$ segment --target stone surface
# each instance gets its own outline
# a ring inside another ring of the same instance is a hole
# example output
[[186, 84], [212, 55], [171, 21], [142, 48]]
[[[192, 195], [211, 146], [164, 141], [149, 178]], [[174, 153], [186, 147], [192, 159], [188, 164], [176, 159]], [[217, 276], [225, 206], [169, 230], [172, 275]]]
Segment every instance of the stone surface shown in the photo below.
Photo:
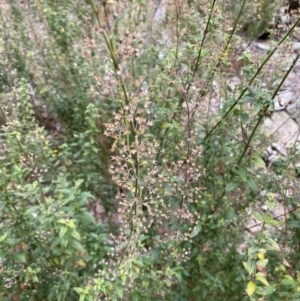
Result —
[[298, 95], [296, 96], [298, 96], [296, 101], [293, 103], [287, 106], [286, 110], [289, 115], [296, 120], [297, 123], [300, 124], [300, 99]]
[[269, 42], [254, 42], [253, 45], [259, 49], [261, 50], [268, 51], [270, 49], [270, 45]]
[[241, 81], [237, 76], [233, 76], [229, 78], [228, 77], [227, 83], [227, 87], [231, 92], [235, 92], [236, 88], [240, 85]]
[[298, 51], [300, 48], [300, 42], [293, 42], [293, 49], [294, 51]]
[[299, 135], [299, 126], [291, 117], [287, 112], [283, 111], [278, 111], [273, 114], [272, 118], [269, 118], [265, 120], [264, 125], [270, 135], [274, 135], [278, 141], [283, 147], [288, 148], [292, 148], [294, 144], [298, 139]]
[[293, 102], [296, 96], [294, 92], [288, 90], [286, 91], [282, 91], [276, 96], [274, 100], [275, 108], [276, 111], [283, 110], [291, 103]]

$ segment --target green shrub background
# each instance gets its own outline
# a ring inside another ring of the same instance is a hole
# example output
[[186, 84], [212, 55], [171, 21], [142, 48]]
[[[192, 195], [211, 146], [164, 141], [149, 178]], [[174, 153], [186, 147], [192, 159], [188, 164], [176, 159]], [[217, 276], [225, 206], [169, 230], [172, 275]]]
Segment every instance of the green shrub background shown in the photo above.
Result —
[[[298, 58], [294, 59], [287, 68], [278, 66], [273, 79], [278, 84], [265, 88], [264, 82], [275, 48], [259, 58], [253, 56], [248, 50], [234, 52], [266, 28], [281, 4], [264, 1], [188, 1], [180, 0], [168, 1], [55, 1], [45, 0], [23, 1], [12, 0], [1, 3], [0, 79], [0, 300], [49, 300], [54, 301], [93, 300], [300, 300], [299, 239], [298, 181], [294, 167], [299, 160], [296, 144], [278, 172], [266, 168], [263, 154], [272, 141], [261, 129], [262, 122], [274, 113], [273, 100]], [[283, 200], [286, 216], [275, 219], [269, 212], [275, 207], [278, 194]], [[286, 47], [296, 23], [280, 36], [275, 32], [277, 47]], [[234, 74], [242, 74], [241, 82], [233, 92], [227, 89], [227, 80]], [[250, 217], [262, 226], [260, 232], [252, 233], [246, 225]], [[252, 17], [255, 11], [259, 11], [259, 22]], [[267, 205], [267, 213], [260, 212], [261, 205]], [[249, 19], [251, 30], [243, 31]]]

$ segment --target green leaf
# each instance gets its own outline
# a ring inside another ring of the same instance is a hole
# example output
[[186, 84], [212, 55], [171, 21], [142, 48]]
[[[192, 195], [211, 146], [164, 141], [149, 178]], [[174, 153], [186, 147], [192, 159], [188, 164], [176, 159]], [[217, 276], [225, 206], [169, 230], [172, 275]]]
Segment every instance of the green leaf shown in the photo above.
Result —
[[[268, 237], [266, 237], [266, 247], [268, 246], [270, 250], [272, 250], [280, 251], [280, 247], [279, 246], [272, 238]], [[271, 249], [270, 248], [271, 246]]]
[[0, 242], [4, 242], [6, 239], [8, 235], [8, 233], [4, 233], [1, 237], [0, 235]]
[[68, 222], [64, 219], [61, 219], [56, 222], [63, 224], [66, 224]]
[[264, 258], [264, 254], [265, 255], [267, 250], [262, 248], [260, 248], [258, 254], [257, 252], [257, 257], [261, 260], [265, 259]]
[[59, 235], [60, 238], [62, 239], [67, 231], [67, 227], [63, 227], [65, 226], [61, 227]]
[[250, 296], [255, 292], [256, 288], [256, 284], [252, 281], [250, 281], [247, 286], [246, 291], [248, 295], [249, 296]]
[[234, 116], [238, 116], [240, 112], [241, 111], [237, 108], [234, 108], [233, 113]]
[[247, 181], [247, 183], [250, 189], [255, 192], [259, 189], [258, 188], [255, 182], [252, 178], [248, 178]]
[[251, 275], [254, 273], [256, 266], [256, 261], [254, 260], [249, 259], [247, 262], [247, 270], [250, 276]]
[[225, 189], [227, 193], [228, 192], [233, 191], [234, 189], [240, 186], [240, 182], [234, 181], [232, 181], [227, 184]]
[[86, 294], [85, 296], [85, 294], [81, 294], [80, 297], [79, 301], [84, 301], [85, 299]]
[[267, 213], [263, 215], [263, 219], [266, 224], [270, 224], [270, 221], [274, 220], [273, 219], [272, 215], [271, 215]]
[[145, 160], [143, 161], [138, 165], [143, 166], [149, 164], [149, 162]]
[[166, 122], [162, 124], [163, 128], [175, 129], [179, 127], [178, 126], [177, 123], [174, 122], [170, 123], [166, 123]]
[[292, 286], [294, 289], [297, 285], [297, 284], [295, 280], [289, 275], [284, 275], [284, 277], [281, 282], [282, 285], [287, 286]]
[[298, 270], [297, 273], [297, 282], [300, 283], [300, 272]]
[[249, 268], [248, 267], [247, 262], [245, 262], [243, 261], [242, 263], [247, 272], [250, 274], [249, 272]]
[[75, 186], [76, 189], [80, 187], [79, 186], [85, 181], [82, 179], [78, 179], [77, 181], [76, 179]]
[[275, 226], [279, 226], [283, 224], [284, 222], [284, 220], [277, 220], [279, 221], [272, 219], [274, 220], [270, 220], [269, 223], [271, 225]]
[[71, 219], [67, 221], [67, 226], [72, 229], [75, 229], [76, 228], [75, 224], [76, 220], [72, 219]]
[[256, 292], [257, 294], [265, 296], [270, 295], [276, 291], [276, 285], [272, 285], [272, 286], [259, 287], [258, 285]]
[[259, 221], [263, 222], [264, 221], [262, 216], [259, 212], [255, 211], [251, 212], [253, 213], [253, 215], [255, 218], [256, 219]]
[[190, 235], [190, 238], [192, 238], [198, 235], [200, 232], [202, 228], [202, 226], [199, 222], [194, 228]]
[[89, 212], [86, 211], [82, 213], [80, 217], [83, 223], [84, 222], [86, 224], [95, 224], [95, 219], [93, 215]]
[[257, 263], [256, 264], [264, 268], [265, 268], [268, 263], [269, 259], [264, 259], [257, 261]]
[[123, 296], [123, 288], [120, 286], [116, 286], [115, 289], [116, 287], [116, 291], [118, 295], [122, 300]]
[[255, 153], [253, 154], [252, 154], [251, 158], [251, 162], [255, 165], [253, 166], [265, 168], [266, 167], [266, 163], [263, 160], [259, 155], [260, 154]]
[[255, 246], [250, 246], [252, 247], [248, 248], [248, 255], [250, 255], [254, 253], [256, 253], [261, 250], [259, 248]]
[[14, 256], [15, 261], [17, 262], [26, 263], [26, 257], [24, 253], [16, 253]]
[[287, 222], [289, 227], [292, 228], [297, 228], [295, 229], [300, 228], [300, 222], [297, 220], [288, 220], [288, 222]]
[[70, 235], [79, 241], [81, 240], [81, 237], [79, 233], [74, 229], [70, 232]]
[[31, 215], [37, 211], [40, 207], [41, 206], [34, 206], [30, 207], [27, 211], [26, 209], [25, 215]]
[[248, 172], [246, 168], [244, 167], [239, 168], [236, 172], [236, 174], [238, 174], [244, 183], [245, 181], [246, 183], [247, 178], [247, 174]]
[[232, 223], [232, 221], [236, 220], [238, 217], [236, 213], [233, 208], [230, 208], [230, 210], [229, 208], [225, 214], [225, 220], [229, 221], [228, 222], [228, 223]]
[[250, 95], [248, 95], [244, 96], [243, 98], [241, 98], [239, 102], [242, 103], [251, 103], [255, 102], [256, 98], [254, 96]]
[[262, 283], [266, 286], [270, 286], [270, 285], [265, 277], [265, 275], [263, 273], [259, 272], [257, 273], [256, 274], [256, 280], [260, 281]]
[[31, 278], [33, 282], [39, 282], [39, 278], [35, 275], [32, 275], [32, 278]]
[[250, 116], [246, 113], [242, 112], [240, 114], [240, 118], [242, 123], [246, 123], [248, 121], [249, 117]]
[[76, 240], [71, 240], [69, 243], [69, 245], [73, 247], [75, 249], [82, 253], [86, 253], [85, 252], [81, 244]]

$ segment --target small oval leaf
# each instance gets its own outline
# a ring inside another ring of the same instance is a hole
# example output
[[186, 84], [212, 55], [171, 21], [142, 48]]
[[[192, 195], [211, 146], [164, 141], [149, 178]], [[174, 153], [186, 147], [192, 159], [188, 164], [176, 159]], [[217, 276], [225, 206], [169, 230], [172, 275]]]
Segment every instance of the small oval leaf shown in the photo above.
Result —
[[246, 293], [247, 291], [248, 296], [250, 296], [255, 292], [256, 288], [256, 284], [252, 281], [250, 281], [247, 286]]

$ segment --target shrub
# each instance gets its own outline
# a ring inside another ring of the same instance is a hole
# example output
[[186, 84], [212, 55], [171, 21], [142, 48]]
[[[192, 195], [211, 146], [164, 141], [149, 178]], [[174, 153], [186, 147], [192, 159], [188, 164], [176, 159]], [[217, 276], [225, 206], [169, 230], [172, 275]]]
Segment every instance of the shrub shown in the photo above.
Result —
[[[249, 5], [256, 5], [255, 1], [243, 1], [236, 16], [229, 16], [227, 8], [236, 5], [227, 0], [221, 7], [215, 0], [203, 4], [198, 1], [176, 1], [171, 5], [162, 0], [156, 4], [143, 1], [127, 2], [56, 2], [44, 0], [35, 2], [27, 7], [13, 1], [5, 8], [9, 21], [2, 14], [3, 32], [1, 51], [3, 55], [2, 92], [5, 100], [1, 106], [1, 220], [0, 241], [1, 283], [0, 296], [5, 300], [201, 300], [293, 300], [298, 297], [298, 274], [293, 268], [298, 258], [297, 231], [298, 227], [297, 182], [293, 166], [299, 160], [295, 145], [278, 173], [267, 169], [262, 154], [270, 142], [261, 129], [262, 122], [274, 113], [274, 98], [298, 60], [298, 55], [288, 64], [282, 56], [273, 79], [268, 75], [275, 52], [284, 48], [299, 19], [264, 57], [257, 57], [247, 49], [243, 49], [243, 40], [238, 31], [249, 15]], [[270, 214], [280, 197], [284, 199], [284, 220]], [[228, 91], [227, 81], [234, 75], [240, 75], [240, 84]], [[248, 223], [251, 217], [262, 229], [254, 234]], [[97, 206], [105, 206], [105, 218], [98, 217], [94, 212]], [[266, 203], [267, 212], [263, 213], [259, 208]], [[40, 20], [34, 27], [33, 18]], [[268, 11], [263, 1], [261, 9]]]

